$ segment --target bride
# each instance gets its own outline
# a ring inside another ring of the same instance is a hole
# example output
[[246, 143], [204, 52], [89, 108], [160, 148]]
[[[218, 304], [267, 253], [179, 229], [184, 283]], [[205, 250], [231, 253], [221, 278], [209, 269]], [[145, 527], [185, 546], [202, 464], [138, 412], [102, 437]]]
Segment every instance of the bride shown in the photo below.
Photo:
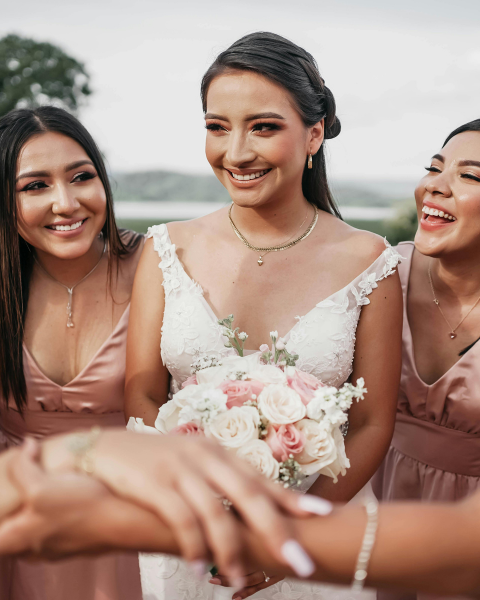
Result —
[[[330, 478], [318, 477], [309, 492], [334, 501], [347, 502], [369, 481], [388, 449], [394, 424], [401, 357], [402, 299], [396, 267], [401, 257], [379, 236], [352, 228], [343, 221], [328, 189], [323, 140], [333, 138], [341, 132], [333, 95], [322, 80], [312, 55], [289, 41], [272, 33], [255, 33], [243, 37], [219, 55], [204, 76], [201, 88], [206, 127], [206, 156], [215, 173], [230, 195], [233, 204], [201, 219], [152, 227], [136, 275], [132, 299], [127, 355], [126, 396], [127, 416], [143, 417], [146, 424], [153, 425], [160, 405], [191, 376], [191, 364], [200, 356], [224, 357], [232, 353], [217, 321], [233, 313], [236, 326], [249, 334], [245, 347], [254, 352], [270, 340], [269, 332], [277, 329], [288, 350], [299, 355], [298, 367], [337, 387], [350, 378], [364, 377], [369, 393], [364, 401], [351, 407], [345, 444], [352, 468], [335, 485]], [[244, 577], [242, 591], [217, 586], [229, 584], [223, 576], [196, 578], [183, 562], [168, 556], [155, 555], [142, 557], [142, 581], [145, 600], [247, 597], [261, 582], [265, 590], [255, 593], [254, 598], [321, 598], [320, 586], [287, 580], [280, 582], [260, 571]], [[278, 556], [300, 574], [305, 557], [300, 548], [293, 556], [286, 552], [286, 539], [278, 539]], [[265, 536], [279, 535], [265, 524]]]

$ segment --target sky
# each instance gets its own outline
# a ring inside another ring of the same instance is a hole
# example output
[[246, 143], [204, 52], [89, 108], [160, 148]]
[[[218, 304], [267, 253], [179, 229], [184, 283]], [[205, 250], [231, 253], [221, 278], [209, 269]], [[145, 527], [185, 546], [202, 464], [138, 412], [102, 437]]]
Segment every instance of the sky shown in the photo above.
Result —
[[343, 133], [327, 143], [329, 171], [335, 177], [354, 181], [364, 179], [396, 180], [420, 178], [430, 156], [438, 151], [449, 132], [462, 123], [480, 117], [480, 0], [282, 0], [195, 0], [81, 0], [24, 0], [20, 1], [0, 0], [0, 36], [13, 33], [55, 43], [86, 65], [94, 92], [79, 115], [105, 154], [112, 171], [135, 171], [167, 169], [183, 172], [207, 173], [211, 170], [204, 155], [205, 132], [199, 94], [200, 79], [216, 55], [245, 33], [261, 30], [272, 31], [288, 37], [314, 54], [324, 79], [335, 96]]

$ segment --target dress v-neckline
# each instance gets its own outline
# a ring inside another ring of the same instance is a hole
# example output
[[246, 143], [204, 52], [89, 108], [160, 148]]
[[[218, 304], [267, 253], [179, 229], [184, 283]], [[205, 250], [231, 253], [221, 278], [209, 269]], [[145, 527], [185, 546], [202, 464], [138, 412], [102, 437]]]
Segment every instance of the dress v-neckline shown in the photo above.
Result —
[[[318, 302], [304, 315], [295, 317], [297, 322], [291, 327], [285, 335], [279, 335], [279, 337], [288, 342], [292, 332], [299, 326], [300, 321], [304, 319], [309, 315], [324, 302], [331, 301], [333, 297], [344, 292], [357, 280], [363, 276], [366, 272], [370, 270], [375, 263], [381, 259], [385, 251], [383, 251], [372, 264], [363, 271], [352, 280], [340, 289]], [[191, 284], [195, 286], [201, 293], [201, 299], [210, 317], [217, 327], [221, 328], [218, 322], [219, 320], [213, 309], [205, 297], [204, 289], [200, 283], [189, 276], [182, 262], [178, 256], [176, 249], [176, 245], [172, 243], [169, 233], [167, 223], [165, 227], [169, 244], [173, 247], [173, 251], [175, 259], [178, 263], [183, 274]], [[258, 350], [245, 349], [246, 352], [257, 352]]]
[[91, 368], [92, 368], [97, 359], [100, 354], [117, 333], [123, 324], [123, 321], [128, 317], [130, 308], [130, 303], [129, 303], [111, 333], [104, 341], [94, 354], [90, 360], [85, 366], [74, 378], [64, 385], [58, 384], [45, 374], [25, 344], [23, 342], [23, 348], [31, 363], [40, 375], [43, 378], [56, 388], [63, 389], [67, 388], [75, 383]]
[[476, 346], [480, 346], [478, 341], [469, 351], [464, 354], [446, 371], [436, 380], [430, 384], [426, 383], [421, 377], [417, 369], [414, 346], [412, 331], [408, 317], [408, 296], [410, 284], [410, 279], [414, 253], [416, 252], [414, 245], [410, 258], [405, 286], [404, 311], [404, 322], [405, 322], [409, 339], [411, 359], [412, 367], [415, 375], [422, 385], [429, 389], [432, 388], [444, 380], [447, 376], [451, 375], [453, 371], [460, 363], [464, 362], [465, 357], [471, 357], [471, 353], [476, 350]]

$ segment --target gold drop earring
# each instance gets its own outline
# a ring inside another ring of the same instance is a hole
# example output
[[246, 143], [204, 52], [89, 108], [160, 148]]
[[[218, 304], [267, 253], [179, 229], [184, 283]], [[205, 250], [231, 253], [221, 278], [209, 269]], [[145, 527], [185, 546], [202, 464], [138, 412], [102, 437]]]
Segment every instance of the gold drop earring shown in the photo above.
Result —
[[308, 156], [307, 168], [310, 169], [314, 168], [313, 167], [312, 155], [311, 152]]

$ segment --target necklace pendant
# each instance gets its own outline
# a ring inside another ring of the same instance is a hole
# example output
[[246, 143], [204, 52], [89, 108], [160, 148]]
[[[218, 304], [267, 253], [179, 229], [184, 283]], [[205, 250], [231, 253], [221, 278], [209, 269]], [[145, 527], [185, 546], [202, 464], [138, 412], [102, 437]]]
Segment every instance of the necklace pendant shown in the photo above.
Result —
[[259, 266], [262, 266], [264, 261], [263, 262], [262, 257], [260, 257], [257, 262]]
[[457, 336], [457, 334], [456, 333], [452, 331], [452, 332], [449, 333], [450, 340], [451, 338], [452, 340], [456, 338]]

